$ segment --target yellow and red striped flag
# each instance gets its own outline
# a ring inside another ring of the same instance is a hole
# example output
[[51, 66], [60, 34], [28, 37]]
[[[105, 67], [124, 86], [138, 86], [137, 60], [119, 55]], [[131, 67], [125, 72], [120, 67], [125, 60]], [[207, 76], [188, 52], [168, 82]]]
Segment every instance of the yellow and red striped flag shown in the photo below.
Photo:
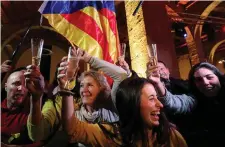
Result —
[[61, 34], [66, 37], [69, 41], [73, 43], [77, 46], [85, 50], [93, 56], [94, 56], [112, 63], [115, 63], [117, 60], [119, 47], [120, 47], [117, 27], [115, 10], [114, 1], [45, 1], [42, 5], [39, 10], [44, 17], [48, 19], [50, 25], [54, 28]]

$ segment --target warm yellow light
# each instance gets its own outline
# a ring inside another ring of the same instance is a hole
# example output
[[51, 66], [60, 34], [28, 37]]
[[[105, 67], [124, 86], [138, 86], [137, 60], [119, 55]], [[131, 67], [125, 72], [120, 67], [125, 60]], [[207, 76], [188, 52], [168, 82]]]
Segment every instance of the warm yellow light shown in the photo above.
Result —
[[135, 16], [132, 15], [139, 2], [140, 1], [125, 1], [125, 6], [127, 23], [128, 33], [129, 42], [131, 59], [131, 65], [133, 70], [141, 77], [146, 77], [146, 63], [148, 63], [149, 59], [147, 49], [147, 39], [146, 34], [145, 25], [144, 21], [142, 8], [140, 8]]
[[220, 64], [225, 63], [225, 60], [219, 60], [218, 63]]

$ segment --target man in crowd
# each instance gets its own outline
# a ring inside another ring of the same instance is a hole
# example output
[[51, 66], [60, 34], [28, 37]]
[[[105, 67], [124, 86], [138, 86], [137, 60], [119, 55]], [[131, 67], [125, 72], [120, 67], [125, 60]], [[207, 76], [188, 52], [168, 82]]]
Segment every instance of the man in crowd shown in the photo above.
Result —
[[9, 147], [15, 145], [19, 146], [36, 147], [41, 145], [40, 141], [39, 143], [34, 143], [29, 139], [26, 126], [27, 120], [28, 114], [29, 116], [30, 102], [30, 95], [28, 92], [28, 90], [25, 85], [25, 78], [24, 74], [26, 70], [26, 68], [21, 68], [12, 72], [9, 76], [6, 83], [5, 84], [6, 98], [2, 101], [1, 106], [1, 112], [2, 110], [1, 117], [1, 146], [4, 146]]

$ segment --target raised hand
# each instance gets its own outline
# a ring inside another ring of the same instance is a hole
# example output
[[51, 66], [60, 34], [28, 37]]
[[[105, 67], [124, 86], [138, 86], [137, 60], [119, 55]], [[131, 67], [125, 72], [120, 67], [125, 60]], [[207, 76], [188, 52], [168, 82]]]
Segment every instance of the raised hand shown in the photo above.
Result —
[[[68, 79], [66, 75], [68, 67], [68, 63], [69, 64], [67, 60], [67, 57], [63, 57], [61, 61], [60, 65], [57, 70], [58, 70], [57, 76], [58, 82], [58, 84], [61, 90], [65, 89], [66, 82], [68, 82]], [[79, 68], [78, 66], [77, 66], [74, 71], [71, 81], [74, 81], [76, 78]]]
[[146, 71], [147, 78], [155, 84], [157, 84], [161, 83], [159, 70], [158, 66], [147, 66], [147, 73]]
[[64, 89], [65, 84], [67, 80], [66, 74], [67, 66], [68, 66], [67, 57], [63, 57], [61, 61], [60, 65], [57, 70], [58, 70], [57, 76], [58, 82], [58, 86], [59, 84], [60, 89]]
[[128, 64], [125, 60], [123, 56], [121, 56], [118, 58], [118, 62], [117, 65], [124, 69], [127, 73], [129, 76], [131, 72]]
[[80, 59], [86, 62], [87, 63], [90, 61], [91, 57], [92, 56], [85, 51], [79, 48], [77, 48], [77, 53]]
[[11, 70], [11, 66], [9, 65], [8, 64], [12, 62], [11, 60], [7, 60], [3, 62], [1, 66], [1, 73], [7, 72]]
[[149, 66], [148, 64], [147, 69], [147, 73], [146, 71], [147, 77], [152, 83], [153, 83], [155, 88], [157, 89], [157, 92], [159, 96], [165, 96], [166, 92], [164, 83], [162, 81], [161, 83], [160, 74], [159, 68], [156, 64], [156, 66]]
[[27, 71], [24, 73], [25, 77], [26, 86], [28, 89], [34, 101], [35, 100], [39, 100], [43, 94], [44, 93], [44, 89], [45, 85], [44, 78], [41, 73], [38, 67], [34, 65], [31, 65], [27, 66]]
[[71, 64], [68, 66], [72, 65], [73, 68], [77, 68], [79, 65], [80, 58], [77, 51], [77, 47], [75, 46], [76, 47], [71, 47], [70, 50], [70, 54], [67, 59], [68, 59], [68, 62], [73, 62], [68, 64]]

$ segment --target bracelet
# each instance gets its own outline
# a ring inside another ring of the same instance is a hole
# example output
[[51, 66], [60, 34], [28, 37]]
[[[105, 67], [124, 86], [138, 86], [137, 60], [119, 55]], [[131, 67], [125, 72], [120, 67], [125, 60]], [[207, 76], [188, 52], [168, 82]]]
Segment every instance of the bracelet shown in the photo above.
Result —
[[61, 90], [57, 92], [62, 96], [73, 96], [75, 93], [71, 91], [67, 90]]

